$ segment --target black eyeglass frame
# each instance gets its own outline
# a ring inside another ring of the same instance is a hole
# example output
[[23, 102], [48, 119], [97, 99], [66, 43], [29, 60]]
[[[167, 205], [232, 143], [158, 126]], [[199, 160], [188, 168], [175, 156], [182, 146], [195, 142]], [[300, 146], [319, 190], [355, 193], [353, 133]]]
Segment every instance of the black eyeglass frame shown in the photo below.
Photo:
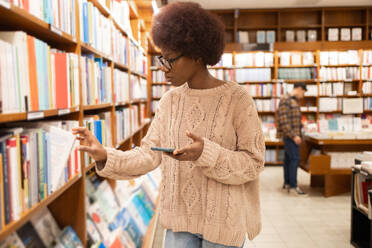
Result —
[[[174, 58], [168, 59], [167, 59], [162, 56], [157, 56], [158, 61], [165, 67], [170, 70], [172, 70], [172, 63], [173, 63], [183, 56], [182, 54]], [[165, 60], [168, 64], [167, 66], [165, 62]], [[168, 66], [169, 64], [169, 68]]]

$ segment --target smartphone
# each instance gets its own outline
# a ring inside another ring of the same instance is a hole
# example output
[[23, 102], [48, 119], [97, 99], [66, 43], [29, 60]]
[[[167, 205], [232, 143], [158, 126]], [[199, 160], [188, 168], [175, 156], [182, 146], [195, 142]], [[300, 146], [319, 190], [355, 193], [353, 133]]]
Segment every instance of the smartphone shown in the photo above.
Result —
[[172, 152], [176, 149], [172, 148], [168, 148], [156, 147], [151, 147], [151, 150], [156, 151], [160, 151], [170, 153], [174, 153]]

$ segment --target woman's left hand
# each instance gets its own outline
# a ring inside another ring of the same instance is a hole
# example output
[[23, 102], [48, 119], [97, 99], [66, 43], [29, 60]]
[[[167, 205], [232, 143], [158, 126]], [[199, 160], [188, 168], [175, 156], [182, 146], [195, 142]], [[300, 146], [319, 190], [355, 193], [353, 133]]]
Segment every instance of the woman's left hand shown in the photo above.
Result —
[[172, 153], [164, 153], [167, 155], [177, 160], [182, 161], [194, 161], [198, 159], [201, 155], [203, 151], [204, 145], [204, 141], [202, 138], [187, 131], [186, 135], [194, 141], [190, 144], [179, 149], [177, 149]]

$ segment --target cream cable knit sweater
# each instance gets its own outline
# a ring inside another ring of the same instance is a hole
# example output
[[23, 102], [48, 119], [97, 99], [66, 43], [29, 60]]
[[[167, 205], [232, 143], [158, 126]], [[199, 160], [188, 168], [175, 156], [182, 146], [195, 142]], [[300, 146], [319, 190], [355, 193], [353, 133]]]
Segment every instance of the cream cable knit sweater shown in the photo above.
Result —
[[[182, 231], [201, 234], [208, 241], [229, 246], [241, 246], [247, 232], [249, 239], [253, 239], [261, 231], [261, 224], [259, 190], [259, 174], [264, 167], [264, 159], [265, 145], [261, 126], [253, 100], [245, 88], [233, 82], [227, 82], [223, 85], [215, 88], [202, 90], [190, 89], [187, 84], [170, 91], [165, 94], [160, 101], [155, 117], [146, 136], [142, 141], [141, 146], [129, 151], [123, 152], [107, 147], [108, 158], [104, 168], [97, 173], [101, 176], [116, 179], [130, 179], [143, 175], [161, 165], [162, 179], [160, 189], [160, 220], [163, 227], [177, 232]], [[204, 149], [199, 159], [193, 162], [179, 162], [161, 153], [150, 150], [151, 146], [179, 148], [192, 142], [186, 135], [186, 130], [204, 138]]]

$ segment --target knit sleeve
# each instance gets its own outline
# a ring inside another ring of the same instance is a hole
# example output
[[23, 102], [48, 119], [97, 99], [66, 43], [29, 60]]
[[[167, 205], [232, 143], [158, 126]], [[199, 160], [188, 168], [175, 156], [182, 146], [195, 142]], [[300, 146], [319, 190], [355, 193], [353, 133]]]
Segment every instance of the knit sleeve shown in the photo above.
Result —
[[203, 172], [206, 176], [214, 179], [222, 183], [236, 185], [243, 184], [249, 181], [256, 179], [264, 167], [264, 157], [265, 147], [264, 138], [260, 122], [253, 100], [246, 91], [243, 91], [234, 110], [234, 127], [237, 138], [237, 146], [235, 151], [227, 149], [214, 142], [204, 138], [204, 148], [202, 154], [194, 163], [201, 168]]
[[162, 132], [164, 118], [163, 118], [165, 109], [161, 106], [165, 106], [163, 98], [159, 103], [159, 104], [152, 122], [146, 135], [141, 142], [141, 146], [128, 151], [122, 151], [111, 148], [105, 148], [107, 152], [107, 159], [104, 166], [101, 170], [97, 164], [96, 169], [97, 172], [100, 176], [117, 180], [126, 179], [132, 179], [143, 175], [157, 168], [161, 162], [161, 153], [153, 151], [150, 148], [154, 146], [160, 146], [160, 135]]

